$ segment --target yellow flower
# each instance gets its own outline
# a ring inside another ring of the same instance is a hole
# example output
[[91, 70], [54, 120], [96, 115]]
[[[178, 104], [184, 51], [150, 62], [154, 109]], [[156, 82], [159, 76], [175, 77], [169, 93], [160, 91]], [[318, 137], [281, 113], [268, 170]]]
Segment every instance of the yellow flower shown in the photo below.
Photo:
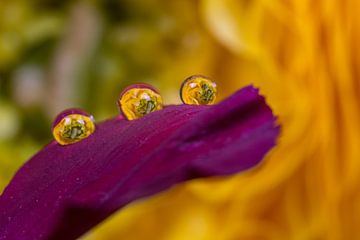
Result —
[[218, 42], [217, 50], [211, 66], [218, 66], [214, 79], [222, 86], [227, 85], [222, 91], [222, 97], [241, 86], [252, 83], [261, 88], [278, 115], [283, 128], [279, 146], [271, 153], [265, 163], [256, 169], [232, 178], [207, 181], [195, 181], [154, 198], [132, 205], [105, 223], [89, 235], [88, 239], [163, 239], [170, 240], [187, 239], [205, 240], [238, 239], [360, 239], [360, 173], [360, 27], [360, 2], [355, 0], [319, 0], [315, 1], [307, 0], [272, 1], [262, 0], [201, 0], [199, 11], [205, 24]]

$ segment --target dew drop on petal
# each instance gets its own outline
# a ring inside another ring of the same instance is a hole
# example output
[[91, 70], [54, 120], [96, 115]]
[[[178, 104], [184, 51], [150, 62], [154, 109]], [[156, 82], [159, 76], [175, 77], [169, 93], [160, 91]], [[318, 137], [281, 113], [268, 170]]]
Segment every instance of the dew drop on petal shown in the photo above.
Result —
[[205, 76], [199, 75], [193, 75], [186, 79], [183, 83], [181, 87], [180, 92], [181, 99], [185, 104], [196, 105], [210, 105], [215, 103], [217, 94], [217, 87], [216, 83], [209, 78]]
[[95, 131], [95, 127], [94, 118], [89, 114], [79, 109], [67, 109], [59, 114], [56, 118], [53, 124], [52, 131], [54, 137], [57, 142], [62, 145], [67, 145], [75, 143], [80, 141], [88, 137]]
[[163, 108], [163, 103], [162, 98], [158, 91], [151, 86], [146, 84], [135, 84], [126, 88], [120, 95], [118, 102], [119, 108], [121, 113], [129, 120], [134, 120], [142, 117], [152, 112], [160, 110]]

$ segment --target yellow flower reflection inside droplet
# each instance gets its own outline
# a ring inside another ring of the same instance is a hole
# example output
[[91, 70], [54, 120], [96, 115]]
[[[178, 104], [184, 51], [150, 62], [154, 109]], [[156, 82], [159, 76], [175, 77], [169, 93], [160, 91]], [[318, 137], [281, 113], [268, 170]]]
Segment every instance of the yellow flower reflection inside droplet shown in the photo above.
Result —
[[197, 105], [210, 105], [215, 103], [217, 92], [217, 88], [216, 83], [207, 77], [199, 75], [195, 75], [186, 79], [182, 85], [180, 92], [181, 97], [182, 101], [186, 104]]
[[55, 139], [59, 144], [64, 145], [72, 144], [80, 141], [86, 138], [92, 134], [95, 130], [95, 125], [91, 116], [87, 116], [80, 114], [71, 114], [62, 118], [53, 129], [53, 135]]
[[130, 87], [121, 94], [119, 101], [120, 110], [123, 114], [128, 120], [132, 120], [140, 118], [152, 112], [160, 110], [163, 108], [163, 103], [162, 98], [158, 92], [152, 88], [144, 85], [134, 85], [134, 87]]

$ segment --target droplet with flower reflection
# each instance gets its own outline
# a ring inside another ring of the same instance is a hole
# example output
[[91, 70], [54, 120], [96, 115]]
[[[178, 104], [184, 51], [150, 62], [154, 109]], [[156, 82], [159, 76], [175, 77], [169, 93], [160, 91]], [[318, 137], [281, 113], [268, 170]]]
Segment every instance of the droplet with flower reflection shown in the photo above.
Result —
[[67, 145], [75, 143], [80, 141], [88, 137], [95, 131], [95, 127], [94, 118], [89, 114], [79, 109], [67, 109], [59, 114], [56, 118], [53, 124], [52, 131], [54, 137], [57, 142], [62, 145]]
[[209, 78], [205, 76], [199, 75], [193, 75], [186, 79], [183, 83], [181, 87], [180, 92], [181, 99], [185, 104], [196, 105], [210, 105], [215, 103], [217, 94], [217, 88], [216, 83]]
[[158, 91], [151, 86], [146, 84], [135, 84], [126, 88], [121, 94], [119, 98], [118, 103], [121, 113], [129, 120], [134, 120], [142, 117], [152, 112], [163, 109], [163, 103], [162, 98]]

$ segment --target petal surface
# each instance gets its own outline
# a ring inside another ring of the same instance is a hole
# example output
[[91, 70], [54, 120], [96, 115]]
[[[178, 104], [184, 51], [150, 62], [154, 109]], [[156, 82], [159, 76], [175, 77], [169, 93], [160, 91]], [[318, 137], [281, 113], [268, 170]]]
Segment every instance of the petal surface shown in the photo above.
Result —
[[201, 177], [218, 176], [234, 174], [250, 168], [258, 164], [269, 150], [275, 145], [279, 130], [275, 123], [276, 119], [271, 110], [256, 88], [249, 86], [237, 92], [219, 104], [211, 106], [175, 105], [150, 114], [138, 120], [130, 121], [120, 118], [115, 118], [98, 124], [95, 132], [90, 137], [73, 145], [61, 146], [53, 141], [26, 163], [16, 174], [0, 198], [0, 239], [75, 239], [116, 211], [134, 200], [155, 194], [183, 181]]

